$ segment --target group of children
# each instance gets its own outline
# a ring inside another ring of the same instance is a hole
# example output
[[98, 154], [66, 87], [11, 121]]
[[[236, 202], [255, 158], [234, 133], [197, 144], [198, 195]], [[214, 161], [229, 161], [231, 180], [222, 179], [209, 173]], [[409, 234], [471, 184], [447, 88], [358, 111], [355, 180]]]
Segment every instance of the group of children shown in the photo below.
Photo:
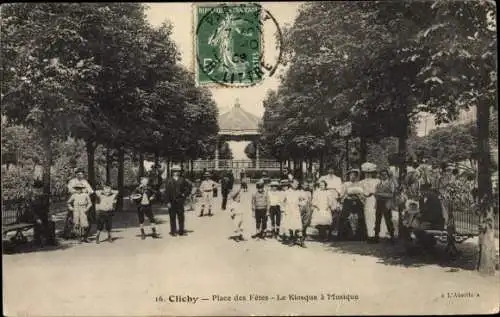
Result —
[[[259, 181], [256, 185], [257, 191], [252, 194], [251, 203], [252, 214], [255, 221], [256, 232], [251, 237], [254, 239], [265, 239], [269, 237], [276, 239], [280, 238], [282, 242], [291, 246], [298, 245], [304, 247], [305, 233], [306, 228], [311, 224], [311, 217], [314, 209], [320, 210], [315, 217], [312, 217], [313, 224], [327, 223], [324, 218], [331, 219], [331, 214], [323, 215], [326, 211], [321, 209], [329, 208], [322, 205], [328, 205], [327, 201], [323, 204], [314, 205], [311, 192], [307, 190], [300, 189], [299, 184], [297, 180], [283, 180], [280, 182], [272, 181], [269, 185], [267, 190], [263, 181]], [[231, 217], [234, 222], [236, 238], [239, 241], [245, 240], [243, 227], [244, 217], [243, 208], [240, 202], [240, 189], [231, 191], [229, 203], [229, 209]], [[271, 224], [271, 229], [268, 233], [267, 229], [269, 219]]]
[[95, 211], [97, 227], [96, 243], [100, 243], [100, 237], [101, 231], [105, 229], [108, 235], [107, 240], [109, 242], [113, 242], [111, 234], [112, 222], [112, 218], [115, 208], [117, 199], [118, 191], [112, 189], [110, 184], [107, 183], [103, 185], [102, 189], [95, 191], [95, 193], [83, 183], [77, 182], [71, 187], [71, 195], [68, 201], [68, 208], [71, 214], [73, 229], [80, 238], [82, 242], [89, 242], [88, 238], [90, 231], [89, 211], [91, 210], [93, 203], [91, 195], [95, 194]]
[[[109, 183], [104, 184], [101, 189], [94, 191], [83, 178], [81, 181], [71, 181], [69, 186], [71, 195], [67, 203], [70, 215], [72, 230], [79, 237], [81, 242], [88, 243], [91, 221], [91, 210], [94, 203], [93, 198], [95, 198], [95, 220], [97, 227], [96, 240], [97, 245], [101, 242], [100, 237], [102, 231], [106, 229], [108, 242], [113, 242], [112, 235], [112, 219], [115, 210], [119, 192], [113, 189]], [[143, 240], [147, 237], [144, 228], [144, 222], [146, 216], [148, 218], [152, 227], [152, 238], [159, 238], [155, 225], [156, 221], [152, 209], [152, 204], [155, 199], [155, 195], [156, 191], [149, 184], [149, 179], [146, 177], [141, 178], [139, 186], [135, 188], [130, 197], [133, 202], [137, 205], [137, 210], [141, 236]]]

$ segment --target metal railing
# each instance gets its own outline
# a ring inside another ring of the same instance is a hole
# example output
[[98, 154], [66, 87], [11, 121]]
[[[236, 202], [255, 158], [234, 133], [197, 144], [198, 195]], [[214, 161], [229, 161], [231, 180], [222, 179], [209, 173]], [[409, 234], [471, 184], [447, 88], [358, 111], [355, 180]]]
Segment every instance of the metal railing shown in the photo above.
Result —
[[[280, 162], [273, 160], [259, 160], [258, 165], [256, 160], [236, 160], [222, 159], [218, 161], [218, 169], [243, 169], [248, 170], [257, 169], [276, 170], [280, 170]], [[216, 164], [215, 160], [197, 160], [193, 162], [193, 170], [216, 169]]]

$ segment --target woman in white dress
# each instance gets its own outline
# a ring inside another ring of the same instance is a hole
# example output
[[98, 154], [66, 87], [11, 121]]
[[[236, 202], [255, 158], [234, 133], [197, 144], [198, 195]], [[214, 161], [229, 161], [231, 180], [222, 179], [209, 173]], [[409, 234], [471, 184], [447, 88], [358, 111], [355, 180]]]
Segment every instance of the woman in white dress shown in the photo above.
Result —
[[312, 203], [313, 210], [312, 217], [311, 226], [317, 228], [319, 235], [320, 240], [325, 241], [328, 239], [332, 224], [332, 212], [336, 207], [336, 201], [331, 191], [328, 190], [326, 181], [323, 180], [319, 182], [319, 189], [313, 192]]
[[[365, 177], [360, 183], [363, 188], [366, 199], [364, 205], [364, 214], [367, 230], [367, 237], [369, 241], [373, 240], [375, 236], [375, 230], [376, 208], [376, 199], [374, 195], [376, 188], [380, 181], [376, 176], [377, 174], [377, 167], [374, 163], [365, 162], [361, 167]], [[382, 230], [382, 234], [386, 234], [385, 223]]]

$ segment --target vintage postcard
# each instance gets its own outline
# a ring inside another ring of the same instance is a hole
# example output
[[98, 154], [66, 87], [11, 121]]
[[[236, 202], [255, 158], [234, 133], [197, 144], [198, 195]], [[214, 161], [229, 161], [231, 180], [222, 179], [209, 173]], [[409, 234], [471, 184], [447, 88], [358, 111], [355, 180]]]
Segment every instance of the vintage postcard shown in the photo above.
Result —
[[408, 315], [493, 314], [499, 312], [498, 139], [496, 5], [494, 1], [401, 1], [98, 3], [5, 3], [1, 8], [1, 90], [3, 315], [8, 316], [191, 316]]

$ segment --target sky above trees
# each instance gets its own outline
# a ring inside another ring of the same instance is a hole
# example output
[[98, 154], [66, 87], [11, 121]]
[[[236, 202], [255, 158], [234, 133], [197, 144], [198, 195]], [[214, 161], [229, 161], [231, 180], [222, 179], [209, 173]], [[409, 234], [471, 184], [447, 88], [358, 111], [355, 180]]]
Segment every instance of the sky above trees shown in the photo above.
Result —
[[[177, 44], [182, 57], [181, 63], [189, 69], [194, 70], [194, 59], [192, 31], [193, 25], [193, 8], [191, 3], [148, 3], [149, 9], [147, 12], [147, 17], [150, 23], [154, 25], [159, 25], [167, 20], [173, 24], [172, 38]], [[269, 89], [276, 89], [279, 85], [280, 81], [276, 73], [274, 76], [265, 80], [262, 84], [252, 87], [235, 89], [221, 88], [211, 88], [212, 95], [218, 106], [221, 113], [230, 109], [233, 105], [236, 98], [239, 98], [242, 108], [247, 111], [257, 116], [261, 117], [264, 111], [262, 103]], [[301, 2], [266, 2], [261, 5], [273, 15], [282, 29], [288, 24], [292, 24], [297, 14]], [[284, 70], [283, 65], [279, 70]], [[266, 49], [273, 49], [267, 46]]]

